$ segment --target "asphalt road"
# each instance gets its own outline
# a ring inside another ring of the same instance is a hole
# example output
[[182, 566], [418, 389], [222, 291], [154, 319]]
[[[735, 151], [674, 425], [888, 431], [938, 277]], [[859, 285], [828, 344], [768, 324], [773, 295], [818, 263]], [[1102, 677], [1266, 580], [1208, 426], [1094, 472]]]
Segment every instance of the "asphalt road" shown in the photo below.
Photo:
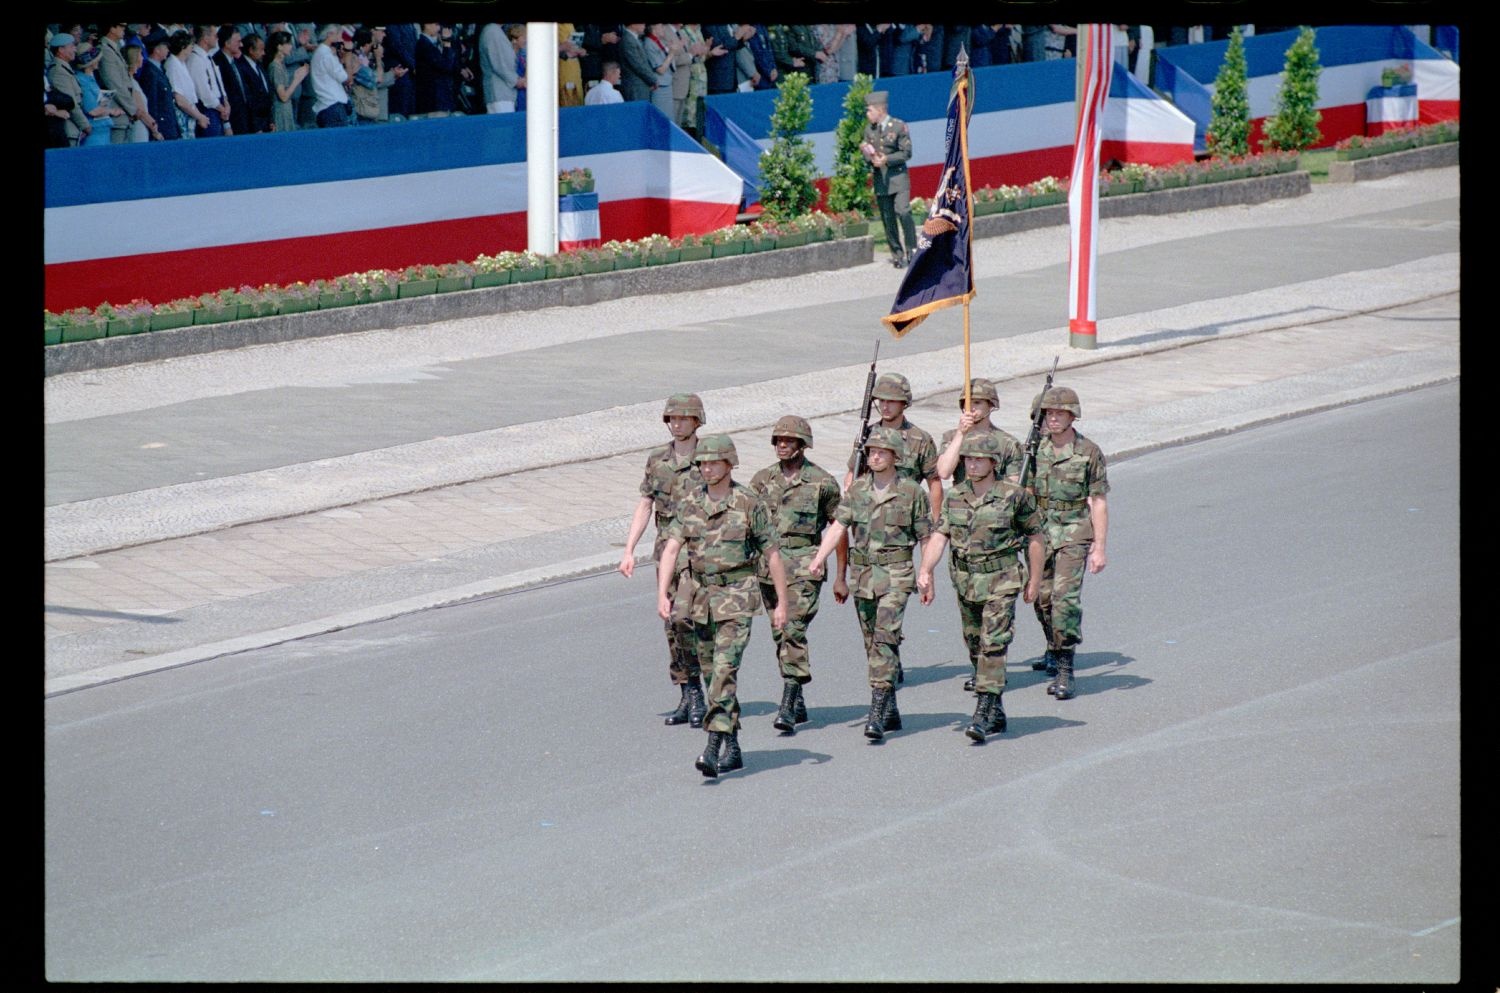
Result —
[[780, 692], [764, 618], [758, 619], [741, 679], [746, 770], [707, 782], [690, 765], [704, 734], [660, 724], [674, 700], [647, 578], [596, 577], [411, 616], [55, 697], [45, 702], [45, 962], [49, 980], [862, 980], [1265, 982], [1455, 982], [1460, 970], [1458, 388], [1449, 385], [1291, 420], [1113, 465], [1108, 570], [1087, 580], [1078, 698], [1057, 704], [1025, 663], [1041, 650], [1037, 622], [1023, 610], [1010, 668], [1009, 733], [976, 747], [959, 732], [969, 713], [956, 612], [944, 577], [933, 606], [908, 608], [903, 731], [870, 746], [858, 730], [869, 699], [852, 608], [827, 602], [813, 627], [812, 725], [790, 738], [769, 727]]
[[[783, 284], [787, 295], [770, 300], [741, 287], [598, 307], [504, 316], [473, 322], [482, 345], [427, 354], [419, 331], [391, 336], [392, 352], [367, 363], [358, 346], [343, 360], [302, 362], [304, 368], [268, 374], [251, 351], [194, 362], [172, 361], [166, 382], [153, 385], [124, 370], [71, 374], [48, 382], [49, 410], [45, 432], [45, 501], [48, 506], [263, 470], [657, 400], [689, 383], [699, 392], [865, 362], [896, 283], [891, 269], [881, 265], [872, 272], [827, 274]], [[1098, 298], [1101, 321], [1347, 273], [1384, 267], [1459, 250], [1458, 198], [1407, 201], [1386, 191], [1367, 190], [1350, 206], [1355, 191], [1322, 189], [1296, 201], [1159, 218], [1127, 218], [1105, 223]], [[1066, 325], [1066, 228], [980, 242], [971, 336], [978, 343]], [[918, 333], [882, 345], [881, 357], [895, 369], [903, 357], [953, 345], [952, 334]], [[213, 362], [203, 395], [174, 398], [193, 368]], [[124, 415], [110, 408], [119, 392], [136, 408]], [[573, 328], [582, 313], [600, 325]], [[71, 399], [52, 412], [53, 394]]]

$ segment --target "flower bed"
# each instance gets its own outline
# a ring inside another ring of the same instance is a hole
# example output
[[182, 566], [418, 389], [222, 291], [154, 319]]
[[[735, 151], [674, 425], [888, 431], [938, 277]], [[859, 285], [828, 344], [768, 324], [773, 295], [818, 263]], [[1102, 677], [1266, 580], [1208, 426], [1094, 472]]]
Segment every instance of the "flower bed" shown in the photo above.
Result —
[[1343, 139], [1334, 145], [1335, 156], [1338, 161], [1352, 161], [1415, 148], [1459, 141], [1459, 122], [1440, 122], [1431, 125], [1396, 128], [1373, 137], [1353, 136]]
[[[426, 294], [486, 288], [531, 281], [698, 260], [798, 246], [831, 239], [869, 237], [871, 218], [856, 210], [833, 214], [816, 211], [796, 218], [740, 224], [699, 235], [688, 234], [673, 239], [657, 233], [635, 241], [610, 241], [597, 248], [544, 257], [530, 251], [504, 252], [438, 265], [414, 265], [398, 271], [382, 269], [286, 285], [249, 286], [154, 304], [141, 299], [119, 307], [104, 303], [95, 308], [75, 308], [58, 315], [44, 310], [45, 344], [58, 344], [120, 334], [173, 329], [193, 324], [261, 317], [378, 302]], [[1294, 170], [1297, 154], [1270, 152], [1237, 160], [1211, 160], [1157, 167], [1130, 163], [1101, 177], [1101, 189], [1107, 195], [1141, 192]], [[1068, 188], [1067, 178], [1044, 177], [1028, 184], [977, 189], [974, 193], [975, 216], [1064, 203]], [[1439, 140], [1457, 140], [1457, 124], [1410, 130], [1447, 135]], [[927, 201], [913, 197], [911, 209], [921, 217], [927, 212]]]

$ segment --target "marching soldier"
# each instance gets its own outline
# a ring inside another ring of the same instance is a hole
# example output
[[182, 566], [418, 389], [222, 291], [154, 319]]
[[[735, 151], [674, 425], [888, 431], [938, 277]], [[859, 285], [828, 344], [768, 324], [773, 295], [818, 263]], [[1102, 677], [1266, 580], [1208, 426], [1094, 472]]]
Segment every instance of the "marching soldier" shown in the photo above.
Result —
[[[935, 514], [942, 501], [942, 485], [938, 475], [937, 448], [930, 434], [906, 419], [905, 412], [913, 397], [908, 380], [902, 374], [888, 373], [880, 376], [871, 394], [876, 400], [881, 417], [879, 427], [892, 429], [900, 435], [903, 441], [903, 448], [895, 468], [896, 473], [925, 485], [929, 496], [929, 505]], [[846, 492], [852, 483], [858, 457], [857, 452], [851, 455], [843, 485]]]
[[889, 115], [889, 94], [884, 91], [874, 91], [865, 96], [867, 125], [864, 130], [860, 150], [872, 167], [874, 191], [879, 207], [893, 265], [898, 268], [905, 268], [917, 246], [915, 227], [910, 204], [910, 181], [906, 166], [912, 155], [912, 144], [909, 130], [904, 121]]
[[1001, 447], [1001, 462], [996, 472], [997, 478], [1018, 481], [1024, 457], [1024, 450], [1020, 441], [991, 421], [991, 416], [998, 403], [998, 393], [992, 381], [982, 378], [972, 378], [970, 384], [971, 411], [965, 411], [963, 397], [959, 398], [960, 417], [958, 427], [945, 432], [938, 447], [937, 474], [942, 479], [952, 479], [954, 485], [962, 483], [966, 477], [959, 446], [968, 438], [980, 433], [993, 433]]
[[1072, 427], [1081, 412], [1077, 393], [1070, 388], [1053, 386], [1037, 399], [1043, 414], [1043, 435], [1036, 454], [1035, 492], [1043, 520], [1045, 554], [1035, 609], [1047, 639], [1048, 653], [1032, 668], [1045, 668], [1054, 677], [1047, 690], [1060, 701], [1074, 696], [1074, 654], [1081, 637], [1081, 589], [1085, 572], [1096, 573], [1105, 568], [1108, 513], [1106, 496], [1109, 490], [1105, 460], [1100, 448]]
[[[672, 438], [670, 442], [649, 452], [637, 504], [618, 569], [627, 579], [633, 575], [636, 546], [654, 512], [656, 531], [654, 557], [658, 572], [667, 574], [669, 593], [674, 596], [689, 566], [685, 555], [663, 561], [666, 528], [673, 516], [679, 487], [699, 485], [703, 481], [694, 459], [699, 429], [706, 420], [702, 403], [696, 393], [673, 394], [666, 402], [662, 417]], [[687, 724], [700, 728], [706, 712], [697, 647], [691, 621], [667, 618], [665, 624], [671, 682], [680, 686], [680, 700], [675, 710], [663, 721], [667, 725]]]
[[957, 597], [965, 642], [974, 673], [970, 680], [977, 693], [975, 713], [965, 734], [982, 744], [987, 734], [1003, 732], [1007, 726], [1002, 699], [1006, 681], [1006, 653], [1013, 636], [1014, 601], [1023, 584], [1020, 554], [1024, 546], [1029, 567], [1023, 596], [1026, 603], [1035, 601], [1042, 574], [1041, 518], [1033, 497], [1013, 482], [998, 477], [1007, 454], [994, 433], [972, 432], [962, 439], [961, 453], [967, 478], [948, 490], [934, 535], [925, 548], [917, 581], [924, 605], [933, 601], [933, 570], [945, 546], [951, 545], [950, 574]]
[[854, 481], [837, 509], [835, 517], [808, 569], [814, 577], [822, 576], [825, 561], [847, 535], [852, 575], [849, 582], [865, 644], [872, 698], [864, 734], [873, 741], [883, 740], [884, 732], [902, 729], [896, 700], [904, 610], [915, 585], [913, 546], [926, 543], [933, 529], [927, 489], [913, 479], [896, 472], [896, 464], [902, 457], [906, 445], [898, 429], [881, 426], [872, 429], [866, 444], [870, 472]]
[[[790, 414], [779, 419], [772, 430], [772, 443], [778, 462], [757, 472], [750, 485], [764, 500], [778, 534], [789, 594], [787, 623], [773, 632], [779, 667], [784, 683], [781, 705], [772, 726], [786, 734], [795, 733], [795, 725], [809, 720], [801, 688], [811, 680], [806, 630], [818, 611], [822, 577], [813, 578], [806, 567], [840, 503], [840, 488], [833, 476], [808, 460], [804, 452], [813, 445], [812, 428], [804, 418]], [[780, 603], [770, 578], [768, 558], [760, 558], [761, 597], [769, 609]], [[836, 598], [842, 603], [849, 591], [842, 575], [835, 582]]]
[[666, 620], [686, 616], [695, 627], [701, 665], [711, 666], [712, 677], [705, 726], [709, 742], [695, 764], [706, 778], [744, 767], [737, 735], [740, 711], [737, 696], [737, 672], [749, 637], [753, 615], [761, 606], [756, 562], [763, 558], [777, 599], [771, 611], [771, 624], [778, 630], [786, 624], [789, 598], [785, 572], [770, 514], [755, 491], [732, 480], [731, 469], [739, 463], [734, 444], [727, 435], [711, 435], [701, 439], [693, 456], [699, 467], [702, 484], [680, 491], [675, 514], [667, 526], [663, 561], [674, 561], [679, 552], [687, 558], [691, 581], [679, 586], [674, 600], [671, 574], [658, 570], [658, 613]]

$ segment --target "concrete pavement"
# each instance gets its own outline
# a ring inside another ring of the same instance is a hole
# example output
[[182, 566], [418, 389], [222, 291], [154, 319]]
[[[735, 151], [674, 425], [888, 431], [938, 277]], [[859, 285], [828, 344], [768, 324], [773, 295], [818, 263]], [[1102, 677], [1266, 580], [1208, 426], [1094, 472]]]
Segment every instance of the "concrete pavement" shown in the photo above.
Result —
[[[49, 507], [45, 517], [45, 693], [58, 693], [390, 617], [610, 569], [618, 561], [646, 449], [663, 439], [659, 398], [609, 409]], [[1097, 352], [1069, 351], [1063, 327], [975, 343], [972, 373], [997, 378], [1000, 425], [1023, 436], [1025, 410], [1053, 356], [1062, 351], [1058, 381], [1080, 390], [1085, 411], [1080, 426], [1113, 460], [1277, 419], [1452, 380], [1459, 376], [1459, 258], [1456, 252], [1113, 318]], [[771, 459], [767, 427], [789, 408], [810, 417], [817, 440], [813, 460], [835, 470], [847, 457], [867, 362], [701, 391], [713, 430], [729, 430], [741, 452], [742, 479]], [[898, 367], [919, 392], [909, 416], [936, 436], [954, 423], [961, 378], [961, 348], [954, 346], [901, 357]], [[1380, 180], [1402, 203], [1457, 196], [1456, 168]], [[1215, 210], [1130, 224], [1252, 225], [1285, 205]], [[1314, 190], [1306, 210], [1368, 212], [1373, 188], [1352, 199], [1345, 191]], [[891, 272], [878, 261], [850, 274], [854, 284]], [[584, 307], [570, 309], [573, 328], [590, 326]], [[628, 582], [650, 583], [649, 569]], [[650, 552], [650, 531], [637, 551]]]

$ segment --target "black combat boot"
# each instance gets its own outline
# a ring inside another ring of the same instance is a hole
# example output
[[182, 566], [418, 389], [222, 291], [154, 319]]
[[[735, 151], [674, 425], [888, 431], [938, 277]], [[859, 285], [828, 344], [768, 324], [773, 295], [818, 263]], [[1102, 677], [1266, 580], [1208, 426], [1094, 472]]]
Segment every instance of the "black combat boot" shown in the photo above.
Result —
[[975, 690], [977, 675], [977, 666], [971, 662], [971, 671], [970, 675], [963, 684], [963, 690], [966, 692], [972, 692]]
[[1074, 687], [1074, 649], [1070, 647], [1059, 650], [1058, 655], [1058, 674], [1053, 694], [1058, 701], [1073, 698], [1075, 694]]
[[970, 724], [965, 730], [965, 734], [975, 742], [983, 743], [990, 726], [990, 712], [995, 700], [995, 695], [988, 693], [979, 693], [976, 697], [976, 705], [974, 714]]
[[872, 688], [871, 708], [864, 731], [865, 736], [874, 741], [882, 740], [884, 736], [884, 715], [887, 699], [892, 692], [891, 688]]
[[795, 733], [795, 706], [799, 685], [794, 678], [785, 678], [780, 706], [776, 717], [773, 722], [773, 726], [776, 730], [788, 734]]
[[681, 697], [676, 709], [664, 719], [664, 724], [669, 726], [687, 723], [689, 718], [690, 699], [688, 683], [684, 682], [680, 687], [681, 691]]
[[1034, 671], [1045, 671], [1050, 676], [1055, 676], [1057, 668], [1056, 656], [1053, 650], [1049, 647], [1041, 658], [1031, 664]]
[[695, 765], [705, 777], [714, 778], [718, 776], [718, 758], [720, 749], [726, 736], [723, 732], [708, 732], [708, 743], [702, 755], [695, 761]]
[[744, 765], [741, 750], [737, 738], [737, 731], [732, 731], [723, 735], [724, 753], [718, 764], [718, 771], [722, 773], [742, 769]]
[[994, 694], [993, 703], [988, 715], [990, 722], [986, 729], [987, 733], [995, 734], [1004, 732], [1007, 727], [1007, 719], [1003, 707], [1003, 689]]
[[796, 697], [794, 707], [794, 720], [796, 724], [801, 724], [809, 722], [810, 718], [808, 713], [803, 694], [803, 685], [799, 682], [796, 688]]
[[707, 708], [703, 686], [698, 676], [690, 674], [688, 682], [690, 702], [688, 721], [692, 728], [702, 728]]
[[883, 713], [883, 730], [888, 732], [902, 730], [901, 716], [897, 708], [897, 690], [892, 686], [885, 701]]

